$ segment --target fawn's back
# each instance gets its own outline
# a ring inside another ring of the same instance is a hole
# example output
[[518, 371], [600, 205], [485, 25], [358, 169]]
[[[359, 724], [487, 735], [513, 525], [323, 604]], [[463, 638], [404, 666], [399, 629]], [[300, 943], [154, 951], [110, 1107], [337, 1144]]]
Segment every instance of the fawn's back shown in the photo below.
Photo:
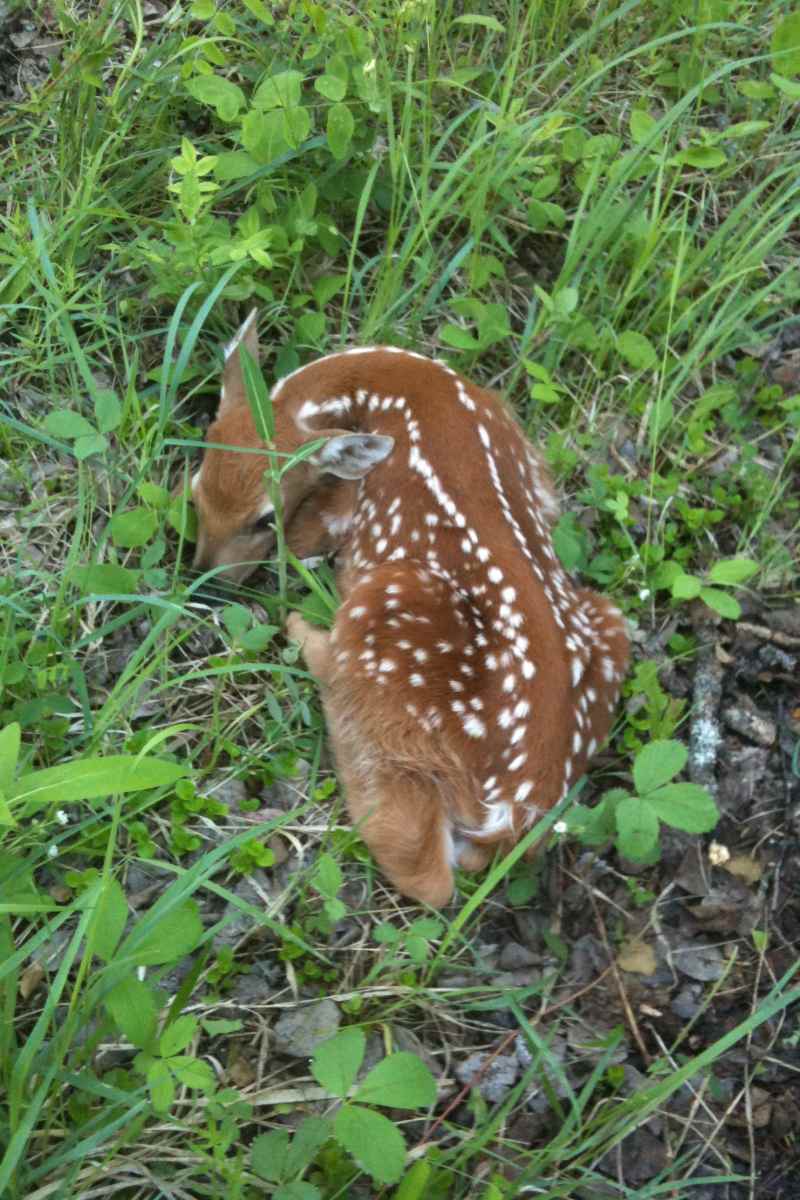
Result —
[[[594, 592], [576, 588], [554, 553], [550, 531], [558, 510], [550, 478], [501, 398], [464, 380], [447, 366], [406, 351], [384, 347], [345, 351], [310, 364], [277, 384], [273, 391], [276, 450], [288, 453], [322, 436], [326, 443], [315, 459], [286, 474], [284, 497], [287, 541], [301, 553], [337, 550], [342, 604], [330, 637], [295, 621], [292, 632], [306, 644], [306, 661], [322, 683], [326, 715], [349, 806], [383, 868], [404, 893], [441, 904], [452, 891], [452, 865], [481, 866], [492, 843], [513, 841], [574, 784], [608, 731], [627, 662], [628, 643], [619, 610]], [[256, 472], [259, 519], [264, 519], [263, 461], [208, 450], [196, 490], [202, 491], [206, 476], [216, 492], [244, 494], [241, 475]], [[222, 408], [212, 440], [253, 446], [258, 440], [237, 374], [238, 354], [229, 356], [225, 390], [236, 399]], [[236, 458], [237, 481], [224, 482]]]

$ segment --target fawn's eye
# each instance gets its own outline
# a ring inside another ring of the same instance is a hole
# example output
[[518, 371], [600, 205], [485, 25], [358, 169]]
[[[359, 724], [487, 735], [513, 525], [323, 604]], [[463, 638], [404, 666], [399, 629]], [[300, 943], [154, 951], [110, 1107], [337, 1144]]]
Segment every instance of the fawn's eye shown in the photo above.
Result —
[[258, 520], [254, 522], [251, 528], [254, 533], [262, 533], [273, 532], [275, 528], [276, 515], [274, 510], [262, 515]]

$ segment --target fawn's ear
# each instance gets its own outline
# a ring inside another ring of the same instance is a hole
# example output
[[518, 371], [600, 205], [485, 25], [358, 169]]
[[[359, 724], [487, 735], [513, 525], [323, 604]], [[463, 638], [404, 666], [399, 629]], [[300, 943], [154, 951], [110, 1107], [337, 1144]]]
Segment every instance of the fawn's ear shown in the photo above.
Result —
[[371, 434], [342, 434], [331, 437], [311, 461], [322, 470], [343, 479], [355, 480], [364, 477], [377, 465], [388, 457], [394, 446], [394, 438], [386, 436]]
[[239, 347], [243, 344], [257, 363], [259, 359], [259, 346], [257, 330], [257, 310], [253, 309], [234, 337], [225, 348], [225, 361], [220, 401], [217, 417], [221, 417], [226, 412], [246, 403], [246, 393], [239, 352]]

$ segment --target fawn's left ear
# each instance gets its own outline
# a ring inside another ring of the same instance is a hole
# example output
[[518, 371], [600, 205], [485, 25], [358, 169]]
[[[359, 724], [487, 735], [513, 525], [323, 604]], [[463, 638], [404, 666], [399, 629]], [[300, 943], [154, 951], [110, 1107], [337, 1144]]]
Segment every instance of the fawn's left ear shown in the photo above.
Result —
[[257, 329], [257, 310], [253, 309], [234, 337], [225, 348], [225, 361], [220, 401], [217, 417], [221, 416], [228, 411], [246, 403], [246, 393], [239, 352], [239, 346], [244, 345], [255, 361], [259, 362], [259, 345]]
[[311, 460], [316, 465], [323, 471], [344, 479], [353, 480], [363, 478], [377, 465], [388, 457], [394, 447], [393, 437], [374, 434], [342, 434], [332, 436]]

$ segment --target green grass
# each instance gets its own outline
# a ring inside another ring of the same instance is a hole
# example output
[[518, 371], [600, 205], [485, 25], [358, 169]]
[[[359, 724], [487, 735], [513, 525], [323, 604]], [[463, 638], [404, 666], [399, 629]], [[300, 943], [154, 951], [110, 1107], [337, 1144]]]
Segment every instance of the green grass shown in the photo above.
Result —
[[[625, 1099], [612, 1070], [613, 1032], [574, 1082], [551, 1050], [551, 1034], [578, 1014], [558, 998], [558, 944], [536, 989], [495, 989], [475, 967], [481, 916], [511, 907], [535, 887], [510, 856], [480, 881], [462, 879], [461, 910], [421, 938], [345, 823], [324, 755], [324, 731], [314, 686], [279, 635], [282, 596], [257, 585], [230, 597], [254, 612], [210, 607], [184, 566], [193, 538], [191, 513], [170, 492], [195, 456], [217, 393], [221, 346], [251, 304], [260, 306], [268, 379], [347, 342], [387, 341], [444, 356], [477, 381], [502, 387], [550, 461], [568, 500], [560, 553], [646, 629], [673, 607], [663, 567], [706, 582], [721, 559], [748, 558], [759, 564], [748, 588], [780, 603], [797, 595], [799, 400], [765, 371], [791, 332], [798, 303], [797, 22], [788, 3], [709, 0], [512, 1], [474, 8], [412, 0], [399, 6], [283, 5], [195, 3], [161, 17], [130, 3], [39, 5], [35, 16], [62, 45], [46, 80], [0, 116], [0, 450], [2, 726], [21, 726], [20, 770], [28, 772], [117, 753], [182, 763], [192, 780], [24, 808], [0, 746], [0, 1192], [15, 1200], [108, 1195], [279, 1196], [253, 1174], [247, 1146], [297, 1103], [301, 1083], [261, 1061], [250, 1084], [230, 1084], [224, 1063], [251, 1051], [262, 1017], [237, 1007], [237, 1030], [211, 1033], [237, 978], [266, 952], [283, 973], [270, 1018], [313, 990], [339, 998], [346, 1021], [383, 1034], [418, 1025], [448, 1071], [448, 1028], [467, 1046], [497, 1042], [496, 1011], [519, 1022], [534, 1060], [507, 1098], [493, 1108], [475, 1094], [448, 1117], [425, 1155], [425, 1122], [409, 1116], [405, 1140], [423, 1156], [401, 1185], [378, 1192], [337, 1143], [329, 1141], [294, 1196], [494, 1197], [675, 1196], [709, 1170], [711, 1159], [688, 1150], [635, 1193], [597, 1169], [604, 1154], [799, 994], [789, 975], [754, 993], [751, 1014], [727, 1035], [680, 1063], [667, 1047], [645, 1088]], [[297, 801], [265, 821], [225, 815], [203, 789], [222, 774], [258, 791], [298, 778]], [[641, 742], [671, 735], [656, 689], [629, 685], [649, 705], [621, 719], [604, 782], [626, 773]], [[191, 1052], [177, 1098], [168, 1091], [154, 1022], [171, 995], [167, 1024], [191, 1013]], [[530, 1148], [515, 1142], [513, 1121], [546, 1065], [555, 1128]], [[127, 907], [117, 881], [144, 860], [165, 886], [121, 942]], [[263, 927], [266, 951], [215, 949], [219, 900]], [[263, 905], [235, 889], [259, 863], [270, 877], [275, 833], [299, 861]], [[290, 598], [310, 588], [316, 613], [331, 613], [331, 577], [290, 574]], [[372, 939], [375, 923], [407, 931], [389, 950]], [[58, 936], [58, 954], [39, 978], [36, 951]], [[359, 935], [342, 949], [333, 934], [342, 916]], [[718, 1183], [735, 1171], [722, 1153], [713, 1163]], [[128, 1039], [140, 1055], [101, 1052]], [[686, 637], [670, 648], [678, 657], [694, 650]], [[448, 985], [454, 970], [476, 983]]]

